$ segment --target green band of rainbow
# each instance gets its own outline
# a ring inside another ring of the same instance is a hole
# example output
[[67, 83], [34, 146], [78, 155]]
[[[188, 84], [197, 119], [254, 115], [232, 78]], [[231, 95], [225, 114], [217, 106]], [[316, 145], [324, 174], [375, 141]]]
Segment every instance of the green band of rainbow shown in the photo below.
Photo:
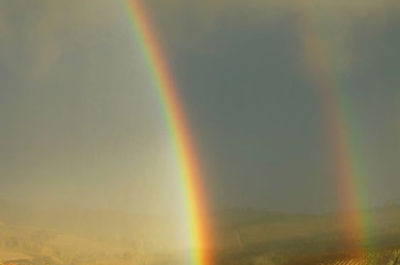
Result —
[[186, 121], [183, 107], [179, 98], [177, 89], [165, 57], [147, 14], [144, 6], [141, 0], [124, 0], [137, 36], [141, 45], [151, 71], [152, 77], [158, 90], [160, 100], [162, 104], [170, 133], [174, 143], [174, 148], [179, 165], [179, 171], [184, 197], [190, 240], [191, 258], [192, 264], [197, 265], [211, 265], [211, 256], [208, 250], [206, 251], [210, 244], [209, 222], [206, 213], [206, 202], [195, 150]]

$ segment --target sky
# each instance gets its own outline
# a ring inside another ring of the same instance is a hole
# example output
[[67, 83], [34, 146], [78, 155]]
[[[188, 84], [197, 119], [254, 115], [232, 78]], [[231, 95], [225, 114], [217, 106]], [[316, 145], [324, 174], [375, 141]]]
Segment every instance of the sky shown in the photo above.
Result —
[[[329, 131], [329, 117], [315, 77], [319, 72], [311, 67], [304, 43], [307, 36], [305, 18], [315, 21], [313, 37], [321, 42], [328, 66], [332, 66], [331, 80], [334, 90], [349, 104], [345, 112], [338, 104], [338, 112], [344, 112], [342, 118], [352, 123], [352, 138], [358, 144], [352, 148], [362, 168], [359, 187], [367, 198], [363, 206], [370, 207], [400, 201], [400, 166], [397, 160], [400, 155], [400, 91], [398, 87], [400, 76], [400, 33], [399, 5], [396, 0], [309, 1], [304, 8], [292, 1], [230, 0], [199, 1], [177, 0], [166, 1], [148, 0], [146, 6], [178, 87], [203, 172], [207, 195], [215, 208], [237, 207], [279, 211], [308, 212], [328, 211], [347, 208], [338, 204], [341, 190], [333, 157], [334, 143]], [[171, 143], [155, 86], [123, 1], [98, 0], [95, 5], [89, 0], [50, 1], [14, 1], [0, 0], [0, 199], [49, 207], [78, 206], [99, 209], [144, 212], [172, 211], [179, 203], [180, 184], [177, 178]]]

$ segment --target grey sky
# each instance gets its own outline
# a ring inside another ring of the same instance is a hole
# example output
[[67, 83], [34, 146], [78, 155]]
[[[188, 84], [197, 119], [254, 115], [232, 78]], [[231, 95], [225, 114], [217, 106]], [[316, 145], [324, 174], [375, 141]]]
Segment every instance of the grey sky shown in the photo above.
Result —
[[[44, 204], [81, 204], [91, 207], [144, 211], [143, 200], [148, 209], [175, 208], [179, 199], [171, 149], [155, 89], [149, 77], [148, 69], [123, 6], [119, 1], [98, 1], [95, 6], [89, 1], [0, 1], [0, 120], [2, 128], [0, 132], [0, 188], [4, 197]], [[327, 210], [337, 208], [337, 177], [332, 169], [331, 141], [326, 131], [326, 118], [323, 105], [305, 63], [301, 40], [300, 11], [289, 1], [193, 1], [175, 0], [167, 4], [152, 0], [148, 7], [177, 81], [199, 152], [210, 196], [216, 207], [253, 207], [265, 209], [300, 211]], [[364, 182], [370, 191], [369, 199], [372, 206], [400, 198], [397, 158], [400, 154], [400, 93], [398, 88], [400, 63], [399, 5], [394, 1], [372, 1], [321, 1], [315, 8], [322, 17], [320, 21], [330, 47], [336, 54], [346, 80], [341, 93], [351, 100], [351, 111], [361, 145], [360, 151], [365, 172]]]
[[167, 205], [176, 207], [176, 186], [169, 144], [156, 95], [140, 51], [138, 47], [122, 3], [117, 5], [108, 1], [98, 1], [96, 6], [89, 5], [90, 1], [69, 1], [56, 4], [52, 1], [20, 2], [2, 1], [2, 26], [6, 32], [1, 44], [1, 108], [0, 117], [2, 125], [1, 136], [1, 188], [4, 197], [42, 204], [76, 204], [110, 209], [119, 208], [126, 210], [160, 210]]

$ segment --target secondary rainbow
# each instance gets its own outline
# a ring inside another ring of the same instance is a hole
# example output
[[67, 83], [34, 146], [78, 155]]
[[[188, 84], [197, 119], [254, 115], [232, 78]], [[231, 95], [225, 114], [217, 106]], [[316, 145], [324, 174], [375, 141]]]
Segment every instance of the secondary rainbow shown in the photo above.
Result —
[[143, 3], [141, 0], [124, 0], [131, 20], [134, 27], [134, 31], [139, 40], [141, 47], [149, 65], [154, 82], [158, 90], [159, 96], [171, 136], [173, 140], [175, 153], [179, 164], [179, 171], [185, 203], [185, 210], [187, 217], [188, 234], [190, 243], [190, 254], [191, 264], [196, 265], [212, 265], [212, 259], [209, 249], [211, 242], [209, 220], [206, 209], [206, 200], [202, 181], [193, 141], [186, 121], [185, 112], [178, 94], [178, 91], [172, 75], [166, 58], [152, 26], [151, 21]]
[[338, 188], [341, 206], [346, 209], [343, 219], [344, 229], [348, 249], [352, 251], [352, 255], [363, 256], [368, 245], [369, 231], [369, 218], [361, 212], [366, 200], [366, 191], [361, 157], [357, 134], [356, 121], [352, 116], [352, 111], [349, 97], [345, 95], [346, 81], [339, 61], [338, 63], [339, 47], [331, 42], [335, 37], [328, 34], [334, 34], [323, 30], [324, 25], [323, 14], [317, 11], [315, 2], [305, 0], [296, 2], [301, 14], [300, 32], [303, 42], [303, 50], [310, 72], [311, 77], [318, 89], [318, 93], [325, 110], [328, 130], [332, 142], [334, 174], [338, 177], [339, 184]]

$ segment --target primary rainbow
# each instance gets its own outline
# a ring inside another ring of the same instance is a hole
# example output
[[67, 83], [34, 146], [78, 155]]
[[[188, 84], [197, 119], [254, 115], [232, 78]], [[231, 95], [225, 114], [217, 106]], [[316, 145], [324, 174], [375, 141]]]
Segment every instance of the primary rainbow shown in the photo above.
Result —
[[311, 76], [318, 90], [326, 115], [327, 125], [333, 147], [334, 173], [338, 178], [339, 183], [340, 201], [342, 208], [347, 209], [343, 216], [344, 230], [348, 249], [352, 251], [352, 255], [363, 256], [368, 245], [369, 234], [369, 220], [368, 216], [364, 215], [362, 210], [363, 206], [366, 202], [366, 194], [365, 181], [362, 179], [366, 176], [362, 171], [362, 167], [357, 137], [356, 122], [352, 116], [350, 100], [344, 91], [346, 83], [344, 79], [344, 73], [338, 60], [338, 47], [331, 42], [336, 37], [328, 35], [335, 33], [323, 31], [323, 26], [326, 25], [322, 19], [323, 14], [316, 10], [317, 6], [316, 2], [303, 0], [301, 1], [296, 1], [301, 15], [300, 32], [303, 39], [304, 52], [307, 63], [310, 69]]
[[177, 88], [162, 49], [154, 31], [144, 5], [141, 0], [123, 0], [126, 4], [136, 35], [139, 39], [143, 52], [151, 69], [151, 73], [158, 91], [172, 139], [173, 137], [174, 148], [179, 165], [179, 172], [184, 196], [190, 245], [190, 252], [191, 264], [196, 265], [211, 265], [212, 261], [209, 249], [210, 245], [210, 241], [209, 223], [206, 208], [206, 199], [204, 193], [194, 145], [188, 128], [184, 111], [178, 93]]

